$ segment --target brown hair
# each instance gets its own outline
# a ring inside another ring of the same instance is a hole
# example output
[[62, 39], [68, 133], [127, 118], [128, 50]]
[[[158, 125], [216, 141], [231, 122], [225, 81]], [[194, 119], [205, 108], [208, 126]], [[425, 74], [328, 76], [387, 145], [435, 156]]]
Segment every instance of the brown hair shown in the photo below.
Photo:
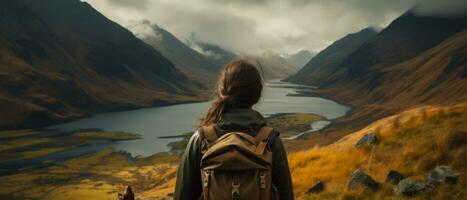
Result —
[[263, 80], [257, 68], [252, 64], [244, 60], [235, 60], [226, 65], [219, 75], [215, 94], [217, 98], [214, 101], [200, 122], [199, 127], [210, 125], [216, 123], [220, 118], [222, 114], [233, 108], [249, 108], [259, 101], [263, 87]]

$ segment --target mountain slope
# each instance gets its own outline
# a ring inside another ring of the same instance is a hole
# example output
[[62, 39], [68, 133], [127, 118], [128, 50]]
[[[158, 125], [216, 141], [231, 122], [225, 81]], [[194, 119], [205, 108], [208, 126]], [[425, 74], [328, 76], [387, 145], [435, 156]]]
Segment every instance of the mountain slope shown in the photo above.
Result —
[[315, 55], [315, 53], [311, 53], [310, 51], [306, 50], [300, 50], [300, 51], [294, 54], [290, 55], [288, 55], [285, 59], [290, 63], [297, 66], [300, 69], [308, 63]]
[[[467, 184], [465, 177], [467, 168], [465, 156], [467, 152], [465, 147], [467, 122], [467, 103], [450, 106], [424, 106], [407, 110], [379, 120], [363, 128], [348, 135], [336, 142], [327, 146], [311, 148], [304, 151], [289, 153], [289, 163], [294, 185], [294, 192], [298, 198], [305, 196], [317, 199], [406, 199], [394, 194], [394, 186], [384, 181], [390, 170], [394, 170], [412, 179], [425, 181], [430, 171], [438, 165], [447, 165], [455, 171], [460, 174], [459, 181], [455, 184], [447, 184], [432, 190], [423, 191], [416, 199], [462, 199], [466, 195], [464, 191]], [[378, 191], [355, 192], [347, 189], [349, 178], [357, 168], [362, 169], [380, 184]], [[373, 146], [366, 146], [359, 149], [355, 148], [356, 142], [369, 132], [375, 133], [378, 137], [378, 143]], [[323, 192], [318, 194], [305, 192], [319, 180], [323, 181], [326, 187]]]
[[379, 74], [373, 73], [375, 70], [380, 69], [397, 64], [412, 58], [427, 50], [432, 48], [444, 40], [461, 31], [467, 27], [467, 16], [425, 16], [417, 15], [410, 11], [404, 14], [392, 22], [388, 27], [384, 29], [375, 37], [363, 45], [349, 56], [346, 59], [341, 65], [340, 72], [329, 79], [328, 84], [336, 83], [349, 85], [349, 81], [358, 84], [364, 82], [370, 90], [378, 80]]
[[164, 56], [173, 62], [175, 66], [193, 80], [197, 81], [198, 80], [202, 82], [206, 85], [211, 85], [215, 80], [217, 73], [221, 66], [214, 63], [205, 56], [189, 47], [179, 40], [169, 32], [155, 24], [151, 24], [151, 22], [145, 20], [137, 24], [136, 23], [128, 28], [138, 37], [159, 51]]
[[[334, 125], [324, 130], [327, 134], [327, 138], [307, 137], [318, 143], [328, 144], [350, 132], [366, 125], [377, 119], [396, 113], [409, 108], [421, 105], [448, 105], [467, 102], [467, 29], [464, 30], [455, 34], [428, 50], [394, 65], [388, 66], [379, 63], [389, 63], [394, 62], [382, 60], [365, 69], [367, 72], [355, 77], [338, 76], [334, 83], [313, 91], [316, 94], [332, 98], [338, 101], [354, 107], [351, 114], [335, 121]], [[414, 52], [401, 49], [400, 52]], [[462, 25], [463, 21], [457, 21]], [[394, 61], [396, 58], [391, 57]]]
[[212, 63], [216, 63], [217, 65], [222, 66], [226, 64], [235, 59], [244, 59], [258, 66], [260, 71], [263, 75], [265, 79], [269, 79], [284, 78], [296, 72], [297, 68], [295, 65], [289, 62], [285, 59], [278, 55], [273, 53], [267, 52], [261, 55], [252, 55], [244, 54], [238, 55], [216, 44], [201, 41], [193, 36], [187, 42], [189, 46], [202, 54], [208, 58]]
[[197, 90], [197, 86], [189, 86], [192, 82], [185, 75], [175, 68], [171, 62], [122, 27], [106, 18], [86, 3], [78, 0], [48, 0], [44, 1], [24, 0], [1, 0], [0, 39], [0, 107], [2, 111], [0, 128], [35, 127], [86, 115], [92, 112], [128, 108], [196, 99], [193, 91]]
[[364, 43], [374, 37], [378, 33], [372, 28], [367, 28], [358, 32], [350, 34], [338, 40], [320, 52], [314, 57], [300, 70], [295, 74], [291, 76], [286, 79], [287, 81], [303, 83], [315, 85], [319, 85], [333, 75], [338, 69], [346, 58], [357, 49]]
[[240, 57], [254, 64], [259, 67], [261, 72], [266, 80], [273, 79], [281, 79], [286, 77], [297, 72], [297, 66], [289, 62], [283, 58], [279, 55], [272, 53], [265, 53], [265, 54], [258, 56], [245, 55]]

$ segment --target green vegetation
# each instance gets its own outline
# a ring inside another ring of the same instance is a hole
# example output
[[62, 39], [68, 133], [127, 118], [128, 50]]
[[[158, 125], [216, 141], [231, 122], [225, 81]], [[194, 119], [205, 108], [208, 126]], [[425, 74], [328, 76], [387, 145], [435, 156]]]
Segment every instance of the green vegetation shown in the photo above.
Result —
[[135, 134], [122, 132], [114, 132], [91, 130], [93, 131], [80, 131], [67, 134], [65, 132], [63, 136], [51, 137], [44, 137], [40, 135], [46, 133], [46, 131], [34, 130], [19, 130], [15, 131], [6, 131], [0, 132], [0, 136], [3, 140], [0, 140], [0, 162], [12, 161], [21, 159], [37, 157], [43, 156], [58, 152], [93, 143], [97, 140], [103, 140], [114, 141], [138, 139], [141, 137]]
[[295, 135], [298, 133], [311, 129], [311, 123], [326, 119], [323, 117], [315, 114], [305, 113], [289, 113], [285, 114], [280, 114], [271, 116], [268, 120], [269, 125], [280, 132], [282, 137], [287, 137]]

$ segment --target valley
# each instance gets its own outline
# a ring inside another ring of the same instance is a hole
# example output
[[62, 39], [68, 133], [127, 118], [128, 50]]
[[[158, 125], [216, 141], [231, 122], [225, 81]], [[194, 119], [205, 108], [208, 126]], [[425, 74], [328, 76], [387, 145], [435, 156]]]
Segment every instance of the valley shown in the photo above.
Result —
[[[434, 14], [420, 11], [421, 7], [413, 6], [383, 25], [371, 23], [348, 29], [345, 19], [338, 27], [328, 27], [327, 32], [308, 32], [288, 27], [289, 21], [276, 20], [273, 25], [250, 19], [250, 25], [240, 24], [240, 28], [254, 27], [244, 38], [245, 50], [239, 50], [238, 37], [223, 37], [221, 41], [213, 33], [179, 21], [167, 22], [168, 16], [145, 19], [137, 13], [151, 8], [135, 8], [124, 14], [117, 8], [118, 17], [104, 15], [108, 10], [94, 8], [113, 1], [49, 0], [1, 0], [0, 8], [0, 199], [115, 199], [129, 184], [140, 200], [173, 200], [175, 180], [180, 157], [199, 120], [212, 103], [217, 76], [224, 65], [235, 59], [243, 59], [257, 66], [264, 80], [263, 98], [252, 108], [263, 114], [269, 125], [279, 132], [287, 153], [296, 199], [430, 199], [466, 199], [467, 182], [467, 13]], [[201, 12], [201, 7], [193, 13], [179, 13], [184, 17], [203, 14], [210, 17], [202, 28], [224, 27], [226, 33], [236, 31], [210, 16], [218, 12]], [[320, 36], [325, 47], [318, 51], [305, 41]], [[224, 13], [230, 13], [238, 6], [247, 10], [259, 5], [245, 7], [229, 2]], [[137, 16], [143, 19], [126, 21], [125, 25], [112, 20]], [[342, 29], [348, 32], [336, 38], [328, 36]], [[248, 17], [243, 16], [223, 19], [230, 23]], [[264, 34], [260, 42], [247, 37], [256, 34]], [[280, 46], [282, 51], [271, 50], [269, 45]], [[272, 25], [273, 32], [262, 30]], [[194, 23], [199, 19], [194, 17], [187, 20]], [[250, 43], [259, 45], [252, 51]], [[125, 6], [138, 5], [133, 1]]]

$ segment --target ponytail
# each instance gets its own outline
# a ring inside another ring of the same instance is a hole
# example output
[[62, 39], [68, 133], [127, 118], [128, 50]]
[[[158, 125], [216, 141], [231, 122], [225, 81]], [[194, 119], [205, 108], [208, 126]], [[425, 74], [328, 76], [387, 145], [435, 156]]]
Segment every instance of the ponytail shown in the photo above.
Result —
[[218, 98], [213, 102], [211, 106], [208, 110], [205, 115], [201, 120], [199, 127], [206, 126], [216, 123], [220, 118], [222, 114], [230, 108], [234, 99], [230, 96], [226, 96], [221, 93], [223, 92], [218, 92], [217, 94]]

